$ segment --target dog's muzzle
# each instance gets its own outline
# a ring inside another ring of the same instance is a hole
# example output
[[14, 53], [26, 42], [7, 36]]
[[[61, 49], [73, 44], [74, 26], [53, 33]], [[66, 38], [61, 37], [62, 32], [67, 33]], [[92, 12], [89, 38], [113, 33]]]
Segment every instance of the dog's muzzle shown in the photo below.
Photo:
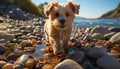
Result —
[[60, 21], [61, 25], [60, 28], [64, 28], [65, 26], [65, 19], [61, 19]]

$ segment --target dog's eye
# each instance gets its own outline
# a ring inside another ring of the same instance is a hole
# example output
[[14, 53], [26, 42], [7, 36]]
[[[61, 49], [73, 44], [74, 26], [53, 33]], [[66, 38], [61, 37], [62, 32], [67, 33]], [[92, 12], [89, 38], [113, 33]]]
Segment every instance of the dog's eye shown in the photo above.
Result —
[[69, 13], [66, 13], [67, 18], [69, 15]]
[[58, 17], [59, 17], [59, 13], [55, 13], [55, 16]]

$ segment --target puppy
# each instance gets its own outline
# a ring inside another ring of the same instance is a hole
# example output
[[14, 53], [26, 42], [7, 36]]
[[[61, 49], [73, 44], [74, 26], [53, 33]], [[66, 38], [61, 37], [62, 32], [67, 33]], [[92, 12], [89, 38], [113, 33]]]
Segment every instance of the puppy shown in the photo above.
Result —
[[58, 2], [53, 2], [49, 4], [44, 7], [44, 11], [45, 15], [49, 18], [46, 20], [46, 22], [44, 26], [44, 30], [45, 34], [46, 44], [52, 46], [54, 54], [57, 54], [67, 52], [67, 48], [68, 42], [69, 41], [72, 29], [72, 25], [75, 17], [76, 16], [74, 15], [79, 13], [79, 9], [80, 5], [78, 4], [74, 4], [76, 3], [69, 2], [66, 4], [60, 5], [62, 4], [58, 4]]

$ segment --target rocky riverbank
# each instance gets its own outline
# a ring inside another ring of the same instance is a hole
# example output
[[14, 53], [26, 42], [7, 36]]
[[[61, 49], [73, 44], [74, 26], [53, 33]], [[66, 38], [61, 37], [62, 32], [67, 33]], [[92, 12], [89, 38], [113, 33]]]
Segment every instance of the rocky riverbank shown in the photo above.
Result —
[[69, 42], [69, 54], [67, 54], [53, 55], [52, 49], [50, 46], [48, 47], [45, 46], [44, 34], [43, 30], [44, 18], [38, 17], [34, 18], [30, 20], [22, 21], [24, 20], [16, 20], [8, 18], [1, 17], [2, 23], [0, 23], [0, 69], [24, 69], [22, 68], [29, 69], [120, 69], [120, 36], [120, 28], [106, 27], [106, 28], [99, 26], [98, 26], [91, 28], [87, 28], [75, 27], [73, 30], [71, 38]]

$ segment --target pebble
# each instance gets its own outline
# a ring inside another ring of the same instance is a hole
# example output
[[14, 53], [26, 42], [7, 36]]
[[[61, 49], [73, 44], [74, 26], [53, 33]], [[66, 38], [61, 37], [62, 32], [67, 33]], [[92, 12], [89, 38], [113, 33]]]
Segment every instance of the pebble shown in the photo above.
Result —
[[100, 68], [107, 69], [120, 69], [120, 64], [117, 59], [113, 56], [109, 56], [108, 55], [104, 56], [100, 58], [97, 60], [97, 64]]
[[91, 34], [98, 33], [104, 34], [102, 35], [112, 32], [108, 30], [108, 29], [98, 25], [96, 26], [92, 29], [91, 30]]
[[94, 39], [98, 39], [96, 40], [101, 39], [105, 39], [103, 34], [99, 33], [94, 33], [91, 37]]
[[81, 50], [80, 52], [76, 52], [72, 54], [71, 53], [68, 57], [68, 59], [71, 59], [79, 63], [82, 63], [86, 57], [85, 56], [83, 52]]
[[117, 33], [115, 32], [111, 32], [109, 33], [108, 33], [104, 35], [105, 39], [109, 39], [108, 40], [115, 34]]
[[120, 44], [120, 32], [119, 32], [115, 34], [110, 38], [110, 40], [109, 41], [114, 44], [117, 43], [115, 44]]
[[88, 56], [90, 56], [92, 58], [97, 59], [103, 56], [108, 55], [106, 49], [102, 46], [96, 46], [92, 48], [87, 52]]
[[85, 69], [83, 67], [73, 60], [69, 59], [65, 59], [65, 60], [55, 66], [54, 69]]
[[5, 52], [7, 48], [6, 46], [5, 48], [5, 46], [1, 44], [0, 47], [0, 55], [3, 55]]
[[5, 61], [1, 61], [0, 59], [0, 69], [2, 69], [2, 67], [6, 64], [8, 63]]

